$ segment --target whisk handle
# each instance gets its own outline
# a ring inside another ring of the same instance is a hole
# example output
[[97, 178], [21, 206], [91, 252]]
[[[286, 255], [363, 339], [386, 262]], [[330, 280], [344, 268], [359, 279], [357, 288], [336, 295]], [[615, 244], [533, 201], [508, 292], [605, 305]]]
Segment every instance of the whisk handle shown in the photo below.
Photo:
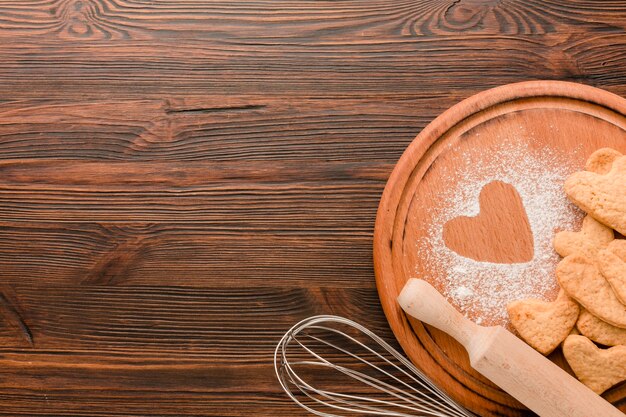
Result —
[[404, 311], [409, 315], [423, 322], [433, 326], [449, 334], [467, 348], [469, 347], [472, 339], [485, 329], [469, 320], [456, 310], [435, 288], [425, 281], [413, 278], [406, 283], [397, 300]]

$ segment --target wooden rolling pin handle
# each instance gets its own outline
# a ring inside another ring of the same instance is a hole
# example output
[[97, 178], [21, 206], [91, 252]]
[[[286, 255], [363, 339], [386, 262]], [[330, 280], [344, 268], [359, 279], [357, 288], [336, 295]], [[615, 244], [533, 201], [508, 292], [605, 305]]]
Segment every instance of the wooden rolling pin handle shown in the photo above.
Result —
[[486, 329], [469, 320], [456, 310], [437, 290], [424, 280], [416, 279], [410, 279], [404, 287], [397, 300], [404, 311], [411, 316], [423, 322], [433, 326], [445, 332], [453, 337], [468, 349], [473, 338], [478, 334]]
[[483, 327], [475, 324], [461, 315], [438, 291], [425, 281], [412, 279], [407, 282], [398, 298], [399, 303], [406, 313], [451, 335], [467, 349], [472, 367], [538, 414], [544, 417], [619, 417], [624, 415], [609, 403], [516, 337], [501, 326]]

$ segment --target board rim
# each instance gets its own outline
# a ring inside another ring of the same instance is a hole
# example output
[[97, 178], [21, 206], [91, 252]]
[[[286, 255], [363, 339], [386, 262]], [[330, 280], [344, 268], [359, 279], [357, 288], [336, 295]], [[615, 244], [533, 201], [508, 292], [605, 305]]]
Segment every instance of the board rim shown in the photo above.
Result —
[[[440, 365], [427, 349], [422, 346], [415, 333], [416, 329], [428, 333], [427, 329], [416, 320], [408, 319], [396, 303], [395, 298], [399, 292], [395, 285], [393, 263], [393, 236], [396, 210], [413, 168], [437, 139], [468, 117], [495, 106], [511, 101], [528, 98], [543, 97], [558, 97], [587, 102], [603, 107], [626, 117], [626, 100], [620, 96], [598, 88], [582, 84], [562, 81], [542, 80], [508, 84], [480, 92], [460, 102], [443, 112], [423, 129], [407, 147], [396, 164], [387, 182], [380, 201], [375, 222], [373, 245], [373, 257], [377, 289], [384, 313], [394, 335], [411, 360], [421, 369], [434, 366], [438, 375], [431, 377], [437, 385], [453, 385], [461, 391], [448, 393], [457, 401], [472, 411], [480, 413], [501, 413], [504, 407], [509, 415], [524, 415], [528, 410], [499, 389], [495, 389], [488, 397], [470, 389]], [[626, 399], [626, 391], [620, 400]]]

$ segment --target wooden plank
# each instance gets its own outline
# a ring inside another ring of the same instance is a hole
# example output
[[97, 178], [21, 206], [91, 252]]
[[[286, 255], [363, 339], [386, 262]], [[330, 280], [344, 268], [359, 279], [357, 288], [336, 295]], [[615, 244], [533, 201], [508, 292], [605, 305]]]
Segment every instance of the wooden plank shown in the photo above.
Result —
[[288, 286], [336, 285], [343, 288], [354, 287], [374, 288], [374, 279], [372, 269], [371, 240], [373, 224], [361, 227], [322, 228], [313, 226], [308, 229], [280, 229], [267, 224], [257, 228], [241, 219], [240, 224], [202, 223], [117, 224], [26, 222], [0, 223], [0, 267], [3, 282], [24, 283], [122, 285], [173, 285], [195, 287], [253, 286], [257, 285]]
[[451, 0], [440, 2], [399, 3], [385, 0], [369, 1], [363, 0], [326, 4], [313, 1], [263, 1], [230, 3], [222, 1], [196, 1], [178, 2], [171, 0], [140, 4], [129, 1], [105, 1], [96, 3], [76, 1], [42, 5], [33, 9], [29, 1], [5, 1], [0, 8], [2, 26], [19, 36], [40, 36], [52, 34], [64, 40], [135, 39], [151, 39], [165, 37], [189, 37], [210, 39], [220, 37], [272, 38], [280, 36], [302, 40], [365, 36], [379, 36], [390, 32], [406, 35], [455, 35], [462, 31], [485, 34], [538, 34], [556, 32], [576, 27], [587, 30], [616, 30], [624, 28], [624, 5], [616, 1], [601, 5], [589, 0], [570, 3], [566, 6], [554, 1], [513, 1], [502, 4], [495, 2], [477, 2], [459, 3]]
[[[414, 101], [392, 100], [377, 102], [363, 99], [329, 100], [297, 99], [272, 99], [249, 96], [218, 95], [214, 97], [152, 100], [106, 100], [61, 102], [48, 100], [27, 100], [11, 101], [0, 104], [0, 159], [66, 159], [130, 161], [184, 161], [185, 166], [191, 161], [238, 161], [263, 160], [265, 165], [252, 165], [247, 170], [272, 170], [273, 161], [292, 160], [292, 166], [278, 167], [287, 170], [297, 167], [302, 171], [326, 169], [327, 175], [334, 174], [330, 169], [314, 166], [324, 161], [359, 161], [365, 171], [367, 161], [394, 162], [418, 130], [444, 109], [439, 99], [426, 99], [417, 107]], [[229, 165], [205, 165], [202, 172], [194, 172], [195, 176], [209, 180], [214, 178], [213, 169], [225, 172], [231, 169]], [[269, 181], [283, 181], [280, 175], [274, 175]], [[32, 176], [44, 166], [34, 166]], [[114, 168], [101, 165], [101, 172]], [[240, 164], [232, 167], [237, 170], [245, 169]], [[72, 174], [64, 164], [64, 174]], [[237, 174], [221, 174], [227, 179]], [[288, 178], [298, 179], [292, 172]], [[3, 163], [2, 171], [10, 169]], [[310, 161], [307, 165], [297, 161]]]
[[122, 40], [88, 43], [43, 39], [16, 40], [0, 46], [0, 54], [5, 58], [0, 65], [0, 83], [6, 86], [5, 95], [13, 99], [75, 99], [189, 97], [247, 94], [263, 97], [399, 97], [422, 98], [466, 95], [503, 84], [532, 79], [556, 79], [584, 82], [624, 94], [620, 71], [626, 58], [620, 53], [626, 40], [620, 32], [590, 32], [575, 29], [565, 35], [558, 32], [535, 36], [531, 35], [431, 36], [403, 36], [371, 37], [362, 39], [344, 38], [333, 42], [314, 41], [303, 43], [279, 39], [220, 40], [158, 40], [148, 43], [137, 40]]
[[302, 415], [281, 392], [270, 364], [274, 346], [282, 334], [299, 319], [318, 313], [329, 313], [361, 317], [360, 321], [391, 342], [393, 338], [382, 315], [375, 290], [347, 290], [328, 287], [315, 289], [255, 287], [236, 287], [213, 290], [155, 287], [86, 287], [46, 285], [13, 285], [13, 290], [4, 293], [27, 324], [32, 335], [32, 345], [25, 339], [0, 339], [0, 398], [4, 405], [0, 414], [22, 416], [37, 410], [38, 415], [235, 415], [276, 413], [280, 415]]
[[61, 188], [77, 191], [83, 191], [95, 188], [110, 191], [128, 189], [136, 190], [177, 188], [182, 189], [193, 189], [211, 184], [230, 183], [236, 185], [254, 184], [265, 185], [345, 183], [384, 183], [393, 168], [394, 164], [377, 161], [360, 162], [347, 160], [338, 161], [314, 159], [305, 162], [300, 160], [287, 160], [201, 161], [91, 161], [55, 159], [48, 159], [43, 155], [36, 159], [0, 159], [0, 169], [2, 184], [6, 187], [17, 187], [21, 189], [57, 190]]
[[[39, 410], [36, 416], [67, 417], [94, 417], [117, 416], [131, 417], [146, 416], [154, 417], [179, 416], [236, 416], [265, 415], [295, 417], [307, 417], [311, 414], [295, 406], [286, 396], [279, 392], [267, 393], [241, 390], [241, 386], [256, 378], [252, 371], [242, 376], [241, 383], [231, 392], [226, 393], [216, 392], [200, 392], [162, 393], [158, 391], [137, 391], [129, 395], [113, 389], [95, 390], [78, 390], [59, 393], [44, 389], [27, 391], [21, 390], [3, 390], [6, 394], [0, 394], [0, 401], [3, 405], [0, 416], [19, 417], [33, 417], [33, 410]], [[157, 379], [168, 378], [168, 373], [150, 374]]]
[[[126, 163], [84, 164], [58, 163], [58, 171], [54, 173], [57, 162], [33, 163], [42, 170], [29, 170], [29, 161], [9, 161], [1, 165], [7, 170], [6, 180], [0, 179], [0, 215], [4, 221], [84, 222], [97, 221], [110, 223], [173, 222], [198, 222], [242, 230], [279, 230], [344, 229], [361, 232], [370, 227], [384, 182], [382, 173], [389, 170], [389, 165], [375, 166], [327, 164], [321, 160], [312, 170], [312, 177], [319, 174], [320, 168], [326, 173], [338, 172], [338, 179], [283, 182], [280, 169], [270, 168], [267, 162], [248, 163], [238, 174], [232, 171], [233, 180], [211, 180], [224, 173], [224, 166], [212, 172], [216, 165], [212, 163], [187, 165], [183, 163], [130, 165]], [[245, 180], [246, 172], [253, 176], [267, 170], [271, 178], [266, 181]], [[302, 178], [306, 180], [306, 165], [298, 164], [302, 169]], [[296, 164], [291, 163], [287, 170], [295, 170]], [[343, 169], [346, 180], [339, 179]], [[359, 180], [360, 176], [374, 179]], [[205, 180], [198, 182], [198, 175]]]
[[91, 351], [101, 353], [105, 356], [113, 352], [133, 352], [160, 358], [183, 356], [187, 358], [217, 361], [241, 361], [270, 366], [269, 354], [284, 332], [299, 320], [315, 314], [335, 314], [355, 318], [383, 336], [390, 336], [387, 324], [383, 317], [375, 288], [347, 289], [328, 287], [301, 287], [283, 288], [256, 286], [202, 289], [198, 288], [141, 286], [59, 286], [42, 282], [38, 284], [13, 284], [10, 289], [3, 285], [1, 308], [6, 332], [0, 334], [2, 348], [21, 349], [26, 353], [53, 351]]

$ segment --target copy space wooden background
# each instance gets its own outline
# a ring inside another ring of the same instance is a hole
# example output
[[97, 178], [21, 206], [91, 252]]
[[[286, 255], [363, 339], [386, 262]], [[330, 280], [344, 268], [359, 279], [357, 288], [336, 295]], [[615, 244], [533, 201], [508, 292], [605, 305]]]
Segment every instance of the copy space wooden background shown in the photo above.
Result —
[[271, 355], [279, 337], [294, 321], [319, 312], [349, 316], [391, 339], [378, 299], [372, 269], [372, 234], [377, 205], [386, 179], [405, 147], [432, 118], [462, 99], [489, 87], [529, 79], [555, 79], [582, 82], [626, 96], [626, 1], [441, 1], [351, 0], [347, 1], [69, 0], [0, 0], [0, 416], [179, 416], [303, 416], [282, 393], [272, 374]]

